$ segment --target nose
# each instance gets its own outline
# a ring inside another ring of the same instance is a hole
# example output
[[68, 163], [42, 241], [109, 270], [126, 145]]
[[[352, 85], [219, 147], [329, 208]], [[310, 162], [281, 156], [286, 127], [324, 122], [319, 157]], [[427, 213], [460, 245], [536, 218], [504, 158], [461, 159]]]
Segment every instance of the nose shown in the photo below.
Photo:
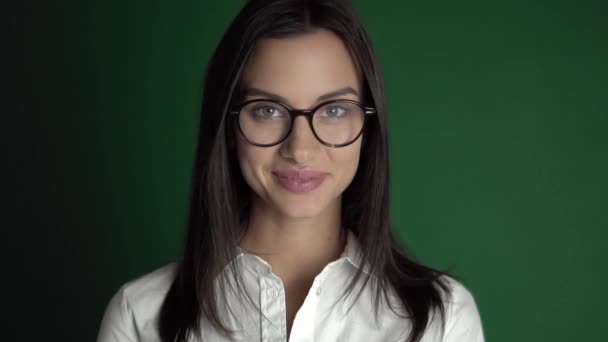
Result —
[[316, 138], [307, 120], [304, 116], [298, 116], [293, 123], [293, 127], [291, 133], [281, 145], [280, 152], [283, 157], [293, 160], [296, 163], [300, 165], [306, 165], [310, 163], [321, 146], [321, 143]]

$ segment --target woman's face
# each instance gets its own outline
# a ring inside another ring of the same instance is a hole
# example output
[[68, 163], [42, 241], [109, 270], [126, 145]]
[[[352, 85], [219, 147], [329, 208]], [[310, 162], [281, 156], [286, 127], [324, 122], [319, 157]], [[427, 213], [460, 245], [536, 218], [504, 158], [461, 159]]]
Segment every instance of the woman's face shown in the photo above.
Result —
[[[236, 146], [240, 168], [244, 178], [253, 191], [254, 206], [259, 206], [283, 217], [302, 218], [319, 216], [327, 210], [339, 209], [341, 195], [351, 182], [357, 170], [360, 154], [362, 136], [348, 146], [337, 148], [328, 147], [316, 139], [305, 117], [298, 116], [289, 136], [280, 144], [269, 147], [259, 147], [248, 143], [238, 131]], [[343, 42], [331, 31], [320, 29], [312, 33], [279, 39], [264, 39], [258, 42], [254, 53], [245, 68], [242, 81], [246, 91], [245, 101], [255, 99], [269, 99], [272, 94], [283, 98], [292, 109], [310, 109], [319, 103], [332, 99], [350, 99], [360, 102], [361, 80], [352, 58]], [[346, 88], [351, 90], [319, 101], [320, 97]], [[305, 170], [313, 173], [295, 172]]]

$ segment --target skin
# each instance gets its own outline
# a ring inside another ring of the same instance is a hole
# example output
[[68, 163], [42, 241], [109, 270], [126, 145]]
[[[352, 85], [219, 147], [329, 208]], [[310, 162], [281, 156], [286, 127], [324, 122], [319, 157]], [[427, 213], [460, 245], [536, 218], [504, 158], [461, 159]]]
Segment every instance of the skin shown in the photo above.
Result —
[[[362, 136], [346, 147], [336, 148], [327, 147], [317, 140], [304, 117], [297, 117], [289, 137], [280, 144], [270, 147], [258, 147], [247, 142], [238, 132], [236, 147], [240, 168], [244, 178], [252, 190], [250, 223], [238, 246], [258, 255], [271, 265], [273, 273], [283, 280], [286, 296], [288, 333], [298, 310], [310, 289], [315, 276], [330, 262], [338, 258], [345, 247], [345, 235], [341, 233], [341, 210], [342, 194], [354, 178], [359, 162]], [[284, 97], [292, 108], [307, 109], [317, 105], [319, 96], [350, 86], [355, 92], [332, 97], [360, 101], [362, 81], [353, 59], [344, 43], [333, 32], [323, 29], [319, 29], [311, 33], [280, 39], [267, 38], [259, 41], [256, 50], [244, 70], [242, 81], [248, 88], [255, 88]], [[287, 191], [273, 178], [272, 171], [278, 168], [301, 168], [321, 171], [330, 173], [320, 187], [308, 193], [297, 194]], [[260, 94], [250, 94], [244, 100], [268, 97]]]

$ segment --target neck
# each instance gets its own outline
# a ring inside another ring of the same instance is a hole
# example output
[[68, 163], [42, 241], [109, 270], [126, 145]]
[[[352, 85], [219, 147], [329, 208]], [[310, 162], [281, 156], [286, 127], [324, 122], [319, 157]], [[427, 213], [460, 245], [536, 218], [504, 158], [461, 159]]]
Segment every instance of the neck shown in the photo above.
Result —
[[339, 199], [316, 217], [286, 217], [270, 209], [259, 200], [252, 202], [248, 226], [239, 244], [241, 248], [257, 255], [270, 264], [274, 273], [285, 281], [314, 277], [330, 262], [337, 259], [343, 251], [346, 241], [346, 232], [341, 229], [341, 201]]

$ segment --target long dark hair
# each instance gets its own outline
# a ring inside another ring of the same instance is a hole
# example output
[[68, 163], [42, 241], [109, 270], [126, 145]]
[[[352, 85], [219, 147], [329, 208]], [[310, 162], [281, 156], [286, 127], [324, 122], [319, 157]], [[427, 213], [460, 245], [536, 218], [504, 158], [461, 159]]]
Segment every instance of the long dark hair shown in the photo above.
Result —
[[[349, 295], [360, 280], [372, 286], [374, 310], [377, 317], [381, 296], [386, 296], [389, 288], [394, 288], [413, 325], [407, 342], [419, 341], [435, 313], [436, 308], [441, 315], [442, 328], [445, 324], [445, 308], [442, 301], [442, 290], [446, 295], [451, 296], [450, 286], [442, 276], [449, 273], [425, 266], [415, 260], [398, 241], [391, 226], [389, 208], [389, 161], [387, 113], [382, 73], [368, 35], [348, 2], [339, 0], [252, 0], [247, 2], [225, 33], [207, 67], [195, 160], [193, 171], [188, 223], [183, 253], [178, 263], [174, 280], [163, 302], [158, 323], [160, 335], [164, 342], [185, 341], [191, 333], [200, 334], [200, 318], [205, 317], [221, 332], [229, 335], [232, 331], [225, 327], [219, 314], [217, 298], [225, 298], [226, 274], [230, 274], [242, 290], [239, 265], [231, 262], [236, 256], [236, 246], [244, 228], [243, 221], [248, 219], [249, 211], [250, 189], [241, 175], [234, 146], [235, 132], [227, 116], [229, 109], [238, 99], [241, 73], [258, 40], [265, 37], [282, 38], [313, 31], [316, 27], [329, 29], [342, 39], [349, 48], [364, 78], [364, 103], [376, 107], [377, 115], [368, 121], [364, 131], [359, 164], [355, 177], [342, 196], [342, 224], [353, 232], [359, 241], [364, 262], [369, 266], [369, 274], [358, 270], [343, 295]], [[221, 280], [219, 290], [215, 288], [216, 277]], [[362, 286], [356, 294], [357, 300], [363, 291]], [[226, 266], [230, 272], [222, 272]]]

